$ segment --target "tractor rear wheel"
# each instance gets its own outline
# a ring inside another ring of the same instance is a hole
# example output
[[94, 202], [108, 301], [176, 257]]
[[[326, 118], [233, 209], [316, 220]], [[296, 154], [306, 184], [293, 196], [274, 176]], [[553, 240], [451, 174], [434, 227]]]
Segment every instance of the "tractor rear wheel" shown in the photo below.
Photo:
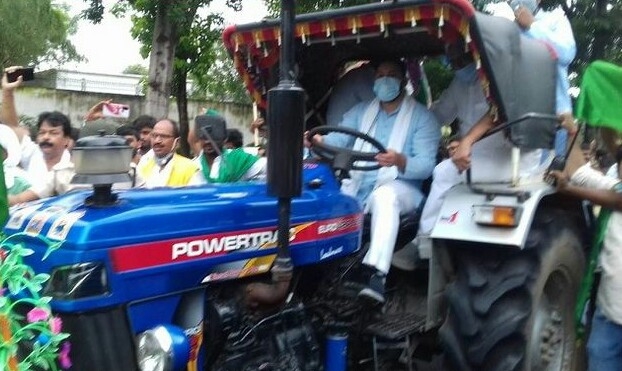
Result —
[[457, 272], [457, 279], [448, 286], [446, 293], [449, 306], [447, 319], [439, 331], [452, 370], [485, 370], [508, 371], [515, 370], [552, 371], [573, 370], [575, 359], [575, 335], [573, 317], [577, 294], [584, 270], [585, 260], [577, 228], [572, 228], [571, 222], [566, 216], [543, 210], [536, 217], [523, 250], [516, 250], [506, 246], [454, 246], [451, 251]]

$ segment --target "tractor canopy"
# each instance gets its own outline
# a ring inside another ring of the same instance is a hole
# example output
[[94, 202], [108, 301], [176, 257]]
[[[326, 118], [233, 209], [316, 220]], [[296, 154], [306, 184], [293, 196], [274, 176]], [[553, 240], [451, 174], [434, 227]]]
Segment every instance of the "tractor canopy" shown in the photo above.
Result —
[[[515, 23], [507, 19], [477, 12], [468, 0], [405, 0], [370, 4], [298, 15], [295, 21], [295, 43], [296, 79], [307, 93], [307, 111], [322, 111], [322, 106], [345, 63], [355, 61], [403, 58], [418, 59], [443, 55], [446, 45], [461, 38], [476, 63], [481, 84], [498, 123], [514, 121], [529, 113], [553, 115], [555, 102], [556, 57], [553, 50], [545, 44], [523, 36]], [[223, 33], [224, 42], [253, 100], [263, 109], [267, 107], [267, 91], [279, 83], [279, 58], [281, 42], [279, 19], [268, 19], [257, 23], [229, 26]], [[552, 148], [556, 123], [552, 120], [528, 119], [508, 129], [509, 138], [520, 148]], [[321, 124], [313, 115], [308, 114], [307, 128]]]

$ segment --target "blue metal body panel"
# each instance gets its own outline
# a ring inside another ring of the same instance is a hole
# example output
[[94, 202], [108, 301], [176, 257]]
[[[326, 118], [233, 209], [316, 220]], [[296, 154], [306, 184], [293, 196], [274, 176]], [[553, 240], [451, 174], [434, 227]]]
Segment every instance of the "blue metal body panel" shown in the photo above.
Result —
[[[92, 191], [81, 191], [27, 205], [11, 211], [12, 217], [4, 231], [9, 235], [24, 232], [23, 236], [17, 237], [36, 252], [26, 260], [38, 272], [51, 273], [56, 267], [89, 262], [102, 262], [106, 268], [109, 292], [103, 295], [71, 300], [53, 300], [51, 304], [54, 310], [61, 313], [79, 313], [126, 305], [132, 332], [137, 333], [159, 324], [172, 322], [180, 297], [193, 290], [200, 289], [210, 273], [217, 272], [234, 278], [252, 259], [276, 255], [276, 244], [266, 244], [262, 247], [253, 246], [224, 252], [190, 256], [190, 249], [182, 257], [187, 260], [175, 261], [175, 249], [171, 258], [170, 245], [182, 241], [180, 246], [187, 246], [195, 240], [229, 243], [219, 236], [260, 231], [264, 234], [275, 233], [277, 225], [277, 200], [268, 194], [265, 183], [241, 183], [225, 185], [211, 185], [173, 189], [131, 190], [118, 192], [119, 202], [109, 207], [85, 206], [84, 200]], [[340, 233], [325, 230], [330, 223], [341, 218], [360, 220], [362, 211], [358, 201], [339, 192], [339, 186], [330, 169], [324, 165], [309, 163], [304, 166], [304, 188], [301, 196], [292, 200], [292, 228], [299, 226], [301, 231], [292, 234], [290, 249], [294, 265], [300, 266], [351, 254], [359, 249], [362, 223]], [[35, 234], [54, 240], [66, 234], [59, 249], [42, 261], [47, 246]], [[124, 259], [128, 252], [132, 257], [132, 263]], [[320, 182], [321, 186], [311, 185], [312, 181]], [[262, 273], [268, 270], [264, 267], [255, 273]], [[153, 263], [154, 256], [161, 260]]]

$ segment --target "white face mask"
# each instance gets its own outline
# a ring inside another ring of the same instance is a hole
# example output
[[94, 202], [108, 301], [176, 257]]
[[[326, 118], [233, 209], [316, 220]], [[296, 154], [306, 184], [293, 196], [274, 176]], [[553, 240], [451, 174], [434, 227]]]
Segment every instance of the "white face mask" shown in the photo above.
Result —
[[175, 152], [169, 152], [169, 153], [162, 157], [154, 157], [155, 160], [157, 165], [161, 167], [162, 167], [166, 166], [172, 157], [174, 153]]

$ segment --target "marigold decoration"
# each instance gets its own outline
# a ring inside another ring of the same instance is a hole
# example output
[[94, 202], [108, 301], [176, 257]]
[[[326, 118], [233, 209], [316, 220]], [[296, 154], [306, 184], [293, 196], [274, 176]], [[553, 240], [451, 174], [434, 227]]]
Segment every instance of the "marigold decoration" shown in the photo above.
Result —
[[[0, 249], [2, 253], [0, 257], [0, 296], [0, 369], [11, 371], [26, 371], [35, 368], [54, 371], [71, 368], [71, 361], [69, 355], [71, 347], [68, 341], [69, 334], [62, 332], [62, 323], [61, 319], [53, 315], [50, 305], [51, 297], [39, 296], [44, 284], [49, 278], [48, 274], [35, 274], [32, 268], [23, 262], [23, 258], [33, 254], [32, 250], [20, 243], [11, 243], [14, 238], [24, 236], [23, 232], [7, 237], [1, 236]], [[35, 236], [49, 245], [43, 260], [53, 251], [59, 247], [60, 243], [53, 242], [41, 236]], [[25, 318], [17, 310], [24, 307], [29, 309]], [[25, 349], [29, 349], [28, 354], [23, 354]], [[18, 357], [18, 347], [21, 351]]]

